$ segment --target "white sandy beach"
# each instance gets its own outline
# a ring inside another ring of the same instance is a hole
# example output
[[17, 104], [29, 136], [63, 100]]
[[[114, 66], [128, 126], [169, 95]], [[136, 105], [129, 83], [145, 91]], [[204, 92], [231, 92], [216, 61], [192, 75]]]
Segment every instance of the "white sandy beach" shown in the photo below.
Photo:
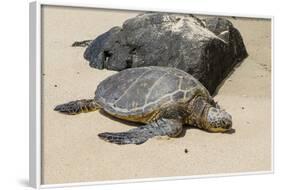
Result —
[[[138, 14], [134, 12], [76, 8], [56, 7], [43, 7], [43, 14], [42, 41], [43, 45], [42, 54], [43, 99], [42, 142], [42, 184], [85, 182], [177, 176], [184, 176], [243, 172], [266, 171], [271, 170], [271, 53], [271, 21], [266, 19], [229, 18], [242, 34], [249, 56], [234, 71], [225, 81], [214, 98], [224, 108], [233, 116], [233, 127], [237, 132], [233, 134], [208, 133], [198, 129], [187, 129], [182, 137], [170, 139], [162, 138], [154, 138], [141, 145], [127, 145], [121, 146], [108, 143], [99, 139], [96, 134], [103, 132], [125, 131], [132, 127], [125, 123], [121, 123], [97, 112], [93, 112], [71, 116], [60, 114], [52, 110], [56, 105], [73, 100], [93, 98], [96, 87], [100, 81], [116, 72], [105, 70], [98, 70], [90, 67], [83, 57], [85, 48], [70, 47], [74, 41], [93, 39], [114, 26], [122, 24], [125, 20]], [[189, 153], [184, 153], [186, 148]]]

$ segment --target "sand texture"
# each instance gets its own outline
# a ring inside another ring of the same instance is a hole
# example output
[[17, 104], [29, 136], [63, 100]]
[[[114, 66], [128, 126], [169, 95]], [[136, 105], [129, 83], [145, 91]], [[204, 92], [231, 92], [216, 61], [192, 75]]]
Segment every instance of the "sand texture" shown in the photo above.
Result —
[[233, 72], [224, 82], [214, 98], [224, 108], [233, 116], [233, 127], [237, 132], [233, 134], [224, 134], [210, 133], [197, 129], [186, 129], [182, 137], [170, 139], [162, 138], [154, 138], [141, 145], [127, 145], [121, 146], [104, 142], [98, 138], [97, 134], [103, 132], [125, 131], [133, 127], [126, 123], [122, 123], [106, 116], [97, 111], [73, 116], [69, 116], [58, 113], [52, 110], [56, 105], [73, 100], [88, 98], [93, 98], [95, 90], [100, 81], [116, 72], [91, 68], [83, 57], [85, 48], [70, 46], [75, 41], [93, 39], [113, 26], [120, 25], [127, 19], [136, 16], [137, 12], [57, 7], [44, 7], [42, 14], [42, 73], [43, 83], [42, 139], [42, 184], [82, 182], [176, 176], [183, 176], [271, 170], [271, 21], [263, 19], [229, 18], [241, 32], [249, 55]]

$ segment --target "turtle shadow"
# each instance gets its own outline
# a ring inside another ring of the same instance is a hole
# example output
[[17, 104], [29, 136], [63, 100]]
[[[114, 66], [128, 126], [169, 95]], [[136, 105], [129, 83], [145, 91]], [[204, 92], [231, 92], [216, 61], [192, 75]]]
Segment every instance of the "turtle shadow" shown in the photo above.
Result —
[[176, 137], [180, 138], [185, 136], [188, 130], [193, 130], [193, 129], [205, 131], [206, 130], [201, 129], [197, 127], [192, 126], [187, 124], [184, 124], [183, 127], [182, 132]]
[[[188, 130], [192, 130], [194, 129], [209, 133], [218, 133], [216, 132], [212, 132], [196, 127], [188, 125], [184, 125], [183, 128], [182, 132], [177, 136], [179, 138], [184, 137], [186, 134]], [[231, 130], [224, 132], [220, 132], [223, 134], [233, 134], [237, 131], [236, 130], [232, 128], [233, 129], [229, 129]]]
[[125, 124], [133, 127], [138, 127], [144, 124], [136, 122], [135, 122], [121, 119], [113, 116], [109, 114], [103, 110], [101, 110], [103, 109], [99, 110], [99, 113], [104, 116], [110, 119], [119, 123]]

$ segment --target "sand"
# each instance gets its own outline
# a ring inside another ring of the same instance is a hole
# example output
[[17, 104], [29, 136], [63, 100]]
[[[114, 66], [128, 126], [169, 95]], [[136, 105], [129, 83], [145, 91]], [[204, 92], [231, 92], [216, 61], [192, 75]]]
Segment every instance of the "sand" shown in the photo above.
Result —
[[172, 139], [154, 138], [141, 145], [130, 145], [120, 146], [102, 141], [97, 137], [98, 133], [109, 131], [125, 131], [133, 126], [113, 120], [98, 112], [94, 112], [72, 116], [63, 115], [53, 111], [55, 105], [82, 98], [92, 98], [98, 83], [115, 72], [90, 68], [83, 56], [84, 48], [75, 48], [70, 46], [74, 41], [92, 39], [116, 25], [121, 25], [123, 21], [136, 15], [136, 12], [89, 9], [57, 7], [43, 7], [43, 14], [42, 41], [43, 45], [42, 52], [43, 103], [42, 124], [42, 184], [49, 184], [117, 180], [177, 176], [185, 176], [242, 172], [265, 171], [271, 170], [271, 24], [270, 20], [258, 19], [230, 18], [234, 25], [240, 30], [250, 56], [242, 62], [225, 81], [214, 98], [224, 108], [233, 116], [233, 126], [237, 132], [233, 134], [222, 134], [210, 133], [197, 129], [187, 129], [182, 137]]

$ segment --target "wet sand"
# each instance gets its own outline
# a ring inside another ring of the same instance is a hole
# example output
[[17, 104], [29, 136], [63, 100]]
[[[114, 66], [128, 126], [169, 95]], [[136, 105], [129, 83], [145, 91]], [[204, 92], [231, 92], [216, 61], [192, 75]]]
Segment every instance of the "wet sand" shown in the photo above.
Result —
[[271, 21], [262, 19], [230, 18], [233, 23], [241, 32], [249, 55], [233, 72], [225, 81], [214, 98], [224, 108], [233, 116], [233, 127], [237, 132], [233, 134], [222, 134], [210, 133], [197, 129], [186, 129], [182, 137], [170, 139], [162, 138], [154, 138], [141, 145], [130, 145], [120, 146], [102, 141], [97, 137], [97, 133], [112, 131], [125, 131], [133, 127], [125, 123], [121, 123], [106, 116], [97, 111], [73, 116], [62, 115], [52, 110], [55, 105], [78, 99], [93, 98], [97, 83], [116, 72], [90, 68], [83, 56], [85, 48], [70, 46], [75, 41], [93, 39], [113, 26], [120, 25], [127, 19], [136, 16], [136, 12], [89, 9], [57, 7], [43, 7], [43, 14], [42, 41], [43, 45], [42, 52], [43, 103], [42, 136], [42, 184], [85, 182], [177, 176], [184, 176], [227, 173], [263, 171], [271, 170]]

